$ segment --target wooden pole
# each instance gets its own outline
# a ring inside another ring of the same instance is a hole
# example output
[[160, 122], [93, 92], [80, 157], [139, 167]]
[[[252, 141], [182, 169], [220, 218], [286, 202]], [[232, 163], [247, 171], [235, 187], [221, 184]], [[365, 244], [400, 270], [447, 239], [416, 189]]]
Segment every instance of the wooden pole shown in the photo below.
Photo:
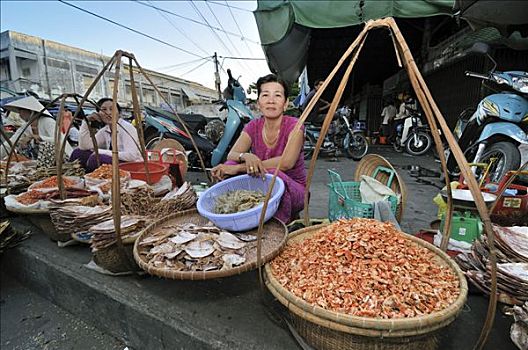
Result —
[[141, 151], [143, 158], [145, 171], [146, 173], [147, 183], [150, 183], [150, 173], [148, 169], [148, 164], [147, 153], [145, 145], [141, 115], [135, 82], [133, 71], [133, 67], [132, 63], [133, 61], [133, 55], [128, 55], [129, 63], [129, 73], [131, 88], [133, 107], [135, 124], [138, 135]]

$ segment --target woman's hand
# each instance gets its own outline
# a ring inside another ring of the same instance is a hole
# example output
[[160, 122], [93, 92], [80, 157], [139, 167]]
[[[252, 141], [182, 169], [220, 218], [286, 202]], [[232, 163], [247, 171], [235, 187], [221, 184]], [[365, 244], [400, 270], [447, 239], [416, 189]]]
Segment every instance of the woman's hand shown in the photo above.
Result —
[[245, 164], [247, 174], [256, 177], [264, 177], [266, 173], [266, 169], [261, 159], [254, 154], [250, 153], [245, 153], [243, 157]]
[[96, 121], [101, 122], [101, 118], [98, 112], [94, 112], [86, 117], [86, 119], [90, 122]]
[[230, 175], [234, 175], [238, 174], [239, 170], [239, 166], [237, 165], [232, 165], [220, 164], [211, 169], [211, 173], [212, 177], [218, 180], [223, 180], [226, 176]]

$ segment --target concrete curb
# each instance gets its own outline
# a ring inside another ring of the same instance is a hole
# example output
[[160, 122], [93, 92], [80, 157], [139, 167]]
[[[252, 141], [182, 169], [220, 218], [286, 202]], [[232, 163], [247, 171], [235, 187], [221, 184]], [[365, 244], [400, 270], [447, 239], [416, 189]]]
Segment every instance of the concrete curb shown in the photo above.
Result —
[[286, 331], [276, 326], [268, 319], [261, 303], [255, 273], [247, 273], [229, 278], [209, 281], [175, 281], [146, 276], [113, 277], [101, 275], [82, 266], [90, 260], [91, 255], [87, 247], [77, 247], [59, 248], [44, 235], [37, 233], [23, 244], [5, 253], [2, 264], [5, 271], [36, 292], [72, 314], [121, 340], [135, 349], [296, 349], [297, 345]]

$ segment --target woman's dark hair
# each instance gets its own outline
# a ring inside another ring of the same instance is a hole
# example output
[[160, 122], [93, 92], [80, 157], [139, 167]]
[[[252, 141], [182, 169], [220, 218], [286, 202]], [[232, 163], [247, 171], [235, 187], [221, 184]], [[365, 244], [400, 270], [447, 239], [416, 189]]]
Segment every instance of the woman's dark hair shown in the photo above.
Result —
[[288, 85], [285, 81], [274, 74], [268, 74], [268, 75], [261, 77], [258, 79], [256, 84], [257, 88], [258, 96], [260, 96], [261, 90], [261, 86], [266, 83], [276, 82], [282, 85], [284, 90], [285, 98], [287, 99], [289, 95], [289, 90]]
[[[104, 97], [106, 98], [101, 98], [101, 99], [97, 101], [96, 106], [97, 104], [96, 108], [97, 112], [99, 112], [102, 105], [104, 103], [108, 101], [113, 101], [113, 99], [112, 98]], [[121, 109], [120, 105], [116, 102], [116, 105], [119, 113], [121, 113]]]
[[324, 79], [317, 79], [314, 83], [314, 87], [318, 85], [319, 83], [324, 82]]

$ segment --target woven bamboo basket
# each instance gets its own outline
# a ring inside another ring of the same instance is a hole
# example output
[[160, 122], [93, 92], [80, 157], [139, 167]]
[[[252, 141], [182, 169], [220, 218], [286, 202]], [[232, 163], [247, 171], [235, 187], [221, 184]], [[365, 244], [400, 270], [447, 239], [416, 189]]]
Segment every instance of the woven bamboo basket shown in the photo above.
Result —
[[[277, 300], [287, 307], [291, 314], [294, 327], [307, 342], [316, 349], [327, 350], [353, 349], [362, 350], [387, 349], [394, 350], [432, 350], [438, 347], [438, 333], [445, 327], [454, 321], [464, 304], [467, 296], [467, 282], [460, 268], [443, 252], [431, 244], [412, 236], [407, 236], [410, 240], [436, 253], [438, 264], [449, 266], [458, 276], [460, 283], [460, 294], [456, 301], [444, 310], [420, 317], [397, 319], [382, 319], [354, 316], [328, 310], [312, 305], [285, 289], [274, 276], [270, 265], [266, 264], [264, 271], [265, 282], [267, 287]], [[318, 225], [296, 231], [291, 234], [289, 242], [298, 242], [310, 237], [319, 229], [326, 225]]]
[[[354, 176], [354, 181], [361, 181], [361, 175], [372, 176], [375, 174], [377, 168], [381, 167], [389, 169], [394, 172], [394, 177], [389, 187], [397, 194], [401, 196], [396, 212], [396, 219], [401, 222], [407, 198], [407, 192], [405, 184], [403, 180], [388, 160], [381, 156], [376, 154], [368, 154], [359, 162], [356, 168]], [[384, 184], [388, 183], [390, 176], [387, 172], [379, 171], [374, 178]]]
[[[133, 252], [135, 260], [141, 268], [150, 274], [165, 278], [181, 280], [201, 280], [219, 278], [235, 275], [257, 268], [257, 258], [256, 245], [246, 256], [246, 262], [239, 266], [227, 270], [205, 271], [178, 271], [151, 266], [139, 253], [138, 246], [141, 241], [148, 237], [161, 226], [191, 223], [202, 225], [208, 224], [209, 220], [199, 215], [196, 209], [192, 209], [173, 214], [165, 218], [161, 219], [150, 225], [141, 232], [135, 243]], [[261, 264], [266, 263], [276, 256], [285, 245], [287, 240], [287, 228], [283, 223], [276, 219], [272, 219], [264, 224], [264, 233], [262, 241], [262, 255]], [[257, 235], [257, 229], [245, 232], [246, 234]]]
[[115, 273], [135, 271], [141, 271], [134, 259], [134, 240], [123, 240], [123, 249], [121, 250], [117, 244], [113, 244], [109, 247], [97, 251], [92, 253], [94, 262], [99, 266], [111, 272]]

